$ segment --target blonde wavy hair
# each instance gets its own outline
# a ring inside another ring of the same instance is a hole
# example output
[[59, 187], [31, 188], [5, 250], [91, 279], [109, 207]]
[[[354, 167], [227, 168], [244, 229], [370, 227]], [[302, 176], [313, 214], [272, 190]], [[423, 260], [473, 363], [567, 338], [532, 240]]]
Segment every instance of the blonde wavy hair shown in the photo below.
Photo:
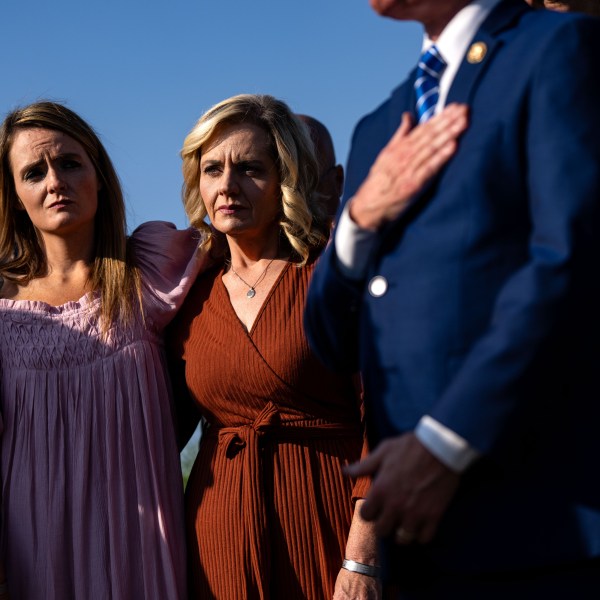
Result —
[[270, 136], [272, 154], [278, 169], [281, 192], [281, 209], [279, 225], [300, 265], [304, 265], [313, 249], [325, 246], [328, 239], [330, 228], [323, 203], [315, 192], [319, 176], [319, 169], [312, 140], [307, 127], [290, 109], [285, 103], [269, 95], [242, 94], [223, 100], [204, 113], [184, 140], [181, 152], [183, 177], [183, 204], [191, 225], [207, 233], [207, 239], [210, 244], [210, 228], [205, 221], [207, 210], [200, 193], [200, 166], [202, 151], [225, 126], [246, 123], [260, 127]]
[[10, 160], [10, 151], [17, 133], [25, 129], [38, 128], [59, 131], [69, 136], [83, 146], [94, 166], [101, 188], [98, 194], [98, 206], [95, 218], [95, 247], [90, 282], [94, 290], [99, 290], [101, 295], [100, 317], [103, 331], [107, 332], [111, 324], [120, 319], [129, 324], [142, 308], [141, 297], [141, 277], [135, 262], [134, 252], [127, 238], [124, 200], [118, 176], [106, 151], [94, 130], [78, 115], [60, 103], [48, 101], [40, 101], [10, 112], [4, 120], [0, 128], [0, 276], [19, 284], [25, 284], [46, 274], [48, 266], [46, 256], [36, 230], [26, 212], [18, 209], [18, 202]]

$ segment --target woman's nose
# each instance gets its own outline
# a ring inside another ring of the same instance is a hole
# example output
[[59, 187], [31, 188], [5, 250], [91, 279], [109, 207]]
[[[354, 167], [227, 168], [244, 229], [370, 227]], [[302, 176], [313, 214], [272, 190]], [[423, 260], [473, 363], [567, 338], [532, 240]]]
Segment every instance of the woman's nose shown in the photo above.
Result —
[[223, 195], [230, 195], [235, 194], [239, 191], [239, 187], [236, 175], [235, 170], [230, 168], [224, 168], [220, 181], [219, 192]]
[[48, 191], [51, 193], [56, 193], [62, 191], [66, 188], [66, 183], [63, 177], [57, 169], [50, 167], [46, 174], [46, 180]]

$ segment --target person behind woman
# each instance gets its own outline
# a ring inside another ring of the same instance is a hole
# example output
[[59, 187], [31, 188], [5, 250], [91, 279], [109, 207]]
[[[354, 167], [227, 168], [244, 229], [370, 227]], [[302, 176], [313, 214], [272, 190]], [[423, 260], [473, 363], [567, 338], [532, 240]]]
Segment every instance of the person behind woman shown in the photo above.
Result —
[[43, 101], [10, 112], [0, 128], [0, 402], [0, 463], [2, 483], [2, 552], [10, 597], [28, 600], [93, 598], [182, 600], [186, 595], [182, 484], [161, 335], [202, 265], [196, 254], [199, 235], [160, 222], [145, 224], [127, 239], [123, 197], [117, 175], [97, 135], [79, 116], [61, 104]]
[[[191, 224], [208, 232], [204, 219], [207, 214], [216, 233], [225, 235], [226, 258], [198, 279], [169, 334], [174, 363], [180, 356], [191, 394], [207, 423], [186, 491], [189, 566], [193, 598], [308, 598], [315, 599], [339, 597], [377, 598], [375, 538], [358, 516], [357, 507], [366, 491], [367, 481], [352, 482], [342, 475], [343, 466], [360, 458], [364, 444], [360, 406], [350, 378], [341, 378], [327, 371], [309, 351], [302, 327], [303, 303], [316, 258], [327, 241], [329, 226], [321, 200], [312, 193], [318, 179], [318, 168], [307, 128], [284, 104], [270, 96], [242, 95], [223, 101], [204, 114], [187, 137], [183, 145], [184, 203]], [[365, 564], [368, 575], [341, 569], [344, 558]]]
[[535, 8], [546, 8], [563, 12], [580, 12], [595, 16], [600, 16], [600, 0], [526, 0], [529, 4]]

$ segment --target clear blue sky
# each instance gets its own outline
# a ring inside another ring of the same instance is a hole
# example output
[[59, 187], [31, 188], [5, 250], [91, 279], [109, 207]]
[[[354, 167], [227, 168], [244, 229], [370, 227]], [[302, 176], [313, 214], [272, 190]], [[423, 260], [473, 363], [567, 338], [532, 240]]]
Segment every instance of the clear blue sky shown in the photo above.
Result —
[[144, 221], [154, 219], [170, 220], [181, 227], [187, 225], [180, 198], [181, 182], [179, 151], [183, 139], [202, 112], [218, 101], [238, 93], [269, 93], [287, 102], [294, 111], [313, 115], [326, 124], [332, 133], [339, 161], [345, 163], [353, 127], [360, 117], [377, 106], [406, 75], [418, 57], [422, 35], [420, 26], [381, 18], [372, 11], [367, 0], [167, 0], [3, 0], [2, 7], [0, 106], [2, 117], [13, 108], [43, 98], [63, 101], [88, 121], [100, 135], [117, 168], [125, 192], [130, 229]]

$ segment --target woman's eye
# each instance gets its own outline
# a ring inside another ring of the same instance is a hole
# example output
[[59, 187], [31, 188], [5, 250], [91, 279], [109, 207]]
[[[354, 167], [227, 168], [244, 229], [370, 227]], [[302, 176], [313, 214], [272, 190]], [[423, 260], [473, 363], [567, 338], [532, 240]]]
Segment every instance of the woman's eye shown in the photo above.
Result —
[[202, 173], [208, 176], [214, 176], [218, 174], [219, 173], [219, 169], [217, 165], [208, 165], [203, 168]]
[[247, 175], [251, 177], [257, 176], [261, 174], [262, 170], [260, 166], [255, 164], [243, 164], [245, 165], [241, 165], [241, 171]]
[[78, 161], [70, 159], [67, 159], [62, 162], [62, 166], [63, 168], [68, 170], [77, 168], [81, 165]]
[[23, 178], [26, 181], [30, 181], [38, 179], [42, 177], [43, 177], [43, 171], [38, 168], [34, 168], [29, 170], [24, 173]]

